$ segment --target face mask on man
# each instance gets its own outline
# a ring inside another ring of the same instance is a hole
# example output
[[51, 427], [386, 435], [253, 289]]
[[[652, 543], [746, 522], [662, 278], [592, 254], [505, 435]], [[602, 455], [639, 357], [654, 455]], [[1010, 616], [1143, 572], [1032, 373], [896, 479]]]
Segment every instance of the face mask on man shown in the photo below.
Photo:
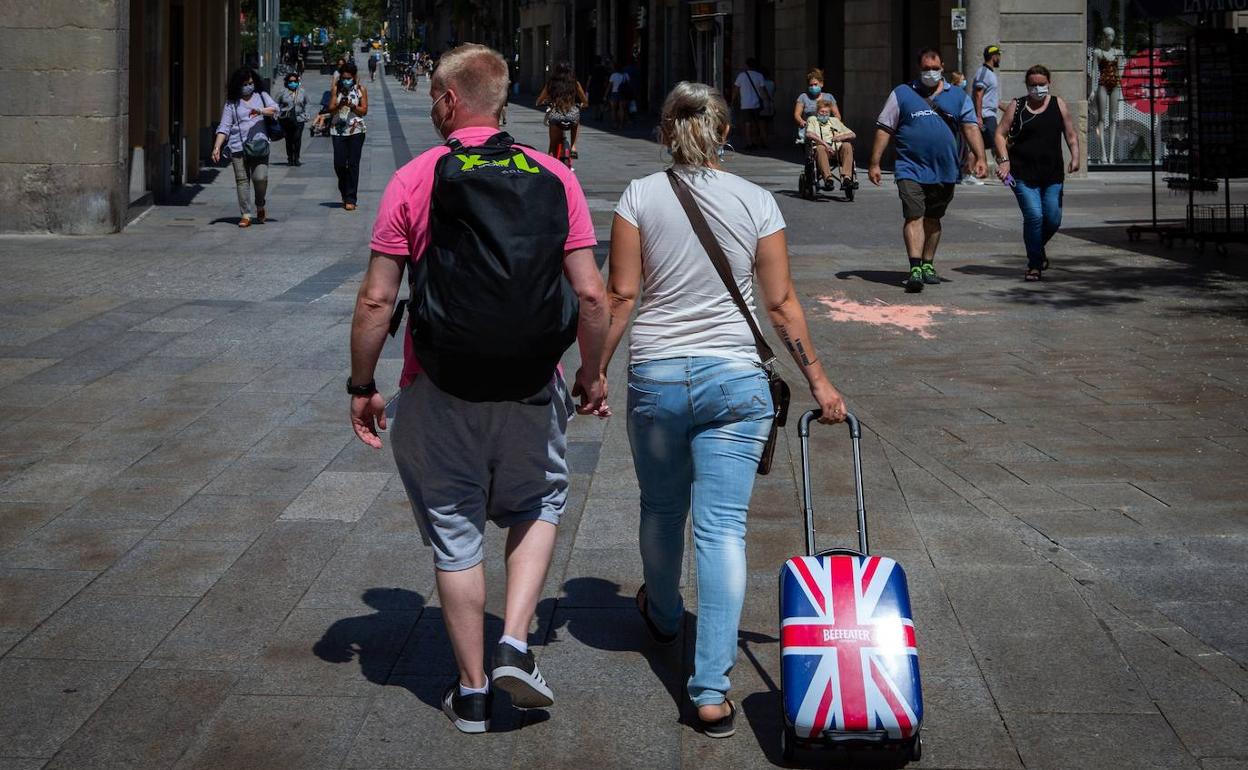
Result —
[[821, 94], [822, 90], [821, 86], [811, 86], [808, 88], [808, 92], [812, 97], [816, 97]]
[[937, 69], [931, 70], [923, 70], [921, 73], [921, 82], [929, 88], [934, 88], [942, 81], [942, 70]]
[[1028, 87], [1028, 92], [1031, 97], [1038, 100], [1047, 96], [1049, 92], [1049, 85], [1033, 85]]
[[443, 131], [443, 126], [447, 120], [439, 121], [436, 116], [436, 107], [447, 95], [450, 91], [447, 91], [435, 99], [430, 108], [430, 119], [439, 135], [443, 137], [444, 139], [447, 138]]
[[255, 91], [255, 86], [251, 84], [247, 84], [242, 86], [241, 93], [244, 98], [247, 98], [253, 95]]

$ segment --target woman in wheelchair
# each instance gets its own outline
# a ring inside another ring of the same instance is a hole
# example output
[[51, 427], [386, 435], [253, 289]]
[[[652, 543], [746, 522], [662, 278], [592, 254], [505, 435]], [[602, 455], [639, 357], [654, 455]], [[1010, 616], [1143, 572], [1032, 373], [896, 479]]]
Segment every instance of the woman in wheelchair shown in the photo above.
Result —
[[856, 189], [858, 185], [855, 176], [852, 141], [857, 137], [834, 113], [835, 105], [831, 99], [820, 98], [816, 113], [809, 118], [806, 125], [806, 141], [808, 153], [813, 153], [820, 178], [826, 191], [834, 189], [835, 182], [832, 169], [832, 158], [837, 158], [840, 167], [842, 191]]

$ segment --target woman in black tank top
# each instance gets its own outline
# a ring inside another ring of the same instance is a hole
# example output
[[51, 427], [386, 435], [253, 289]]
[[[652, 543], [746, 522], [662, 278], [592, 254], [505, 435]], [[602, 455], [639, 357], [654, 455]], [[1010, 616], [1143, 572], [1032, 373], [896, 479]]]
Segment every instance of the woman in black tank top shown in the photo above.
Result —
[[[1025, 77], [1029, 95], [1009, 104], [996, 132], [995, 140], [999, 178], [1013, 189], [1023, 215], [1024, 241], [1028, 258], [1027, 281], [1039, 281], [1048, 264], [1045, 246], [1060, 226], [1065, 172], [1075, 173], [1080, 167], [1078, 138], [1065, 101], [1049, 94], [1049, 70], [1041, 65], [1035, 65], [1028, 70]], [[1064, 163], [1061, 141], [1064, 137], [1072, 157], [1068, 165]]]

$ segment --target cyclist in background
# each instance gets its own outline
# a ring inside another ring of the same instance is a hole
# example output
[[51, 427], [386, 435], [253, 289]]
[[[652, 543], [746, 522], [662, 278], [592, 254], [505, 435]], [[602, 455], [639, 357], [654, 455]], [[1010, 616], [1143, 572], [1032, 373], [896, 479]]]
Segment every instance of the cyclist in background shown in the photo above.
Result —
[[549, 79], [536, 100], [538, 106], [547, 108], [545, 120], [549, 133], [548, 154], [558, 157], [564, 130], [561, 123], [571, 123], [570, 154], [571, 159], [578, 159], [577, 142], [581, 109], [589, 107], [588, 98], [585, 91], [575, 77], [570, 64], [566, 61], [556, 64]]

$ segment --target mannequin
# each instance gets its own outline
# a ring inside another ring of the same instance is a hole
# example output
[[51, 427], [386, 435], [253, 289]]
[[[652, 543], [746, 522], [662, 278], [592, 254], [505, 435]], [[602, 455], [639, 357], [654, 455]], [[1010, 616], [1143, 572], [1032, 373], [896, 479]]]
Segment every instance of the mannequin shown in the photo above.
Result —
[[1092, 85], [1088, 99], [1098, 114], [1094, 130], [1100, 144], [1102, 160], [1107, 163], [1115, 158], [1118, 107], [1121, 97], [1121, 73], [1125, 59], [1124, 51], [1114, 45], [1116, 31], [1110, 27], [1105, 27], [1097, 48], [1091, 50], [1089, 56], [1089, 73]]

